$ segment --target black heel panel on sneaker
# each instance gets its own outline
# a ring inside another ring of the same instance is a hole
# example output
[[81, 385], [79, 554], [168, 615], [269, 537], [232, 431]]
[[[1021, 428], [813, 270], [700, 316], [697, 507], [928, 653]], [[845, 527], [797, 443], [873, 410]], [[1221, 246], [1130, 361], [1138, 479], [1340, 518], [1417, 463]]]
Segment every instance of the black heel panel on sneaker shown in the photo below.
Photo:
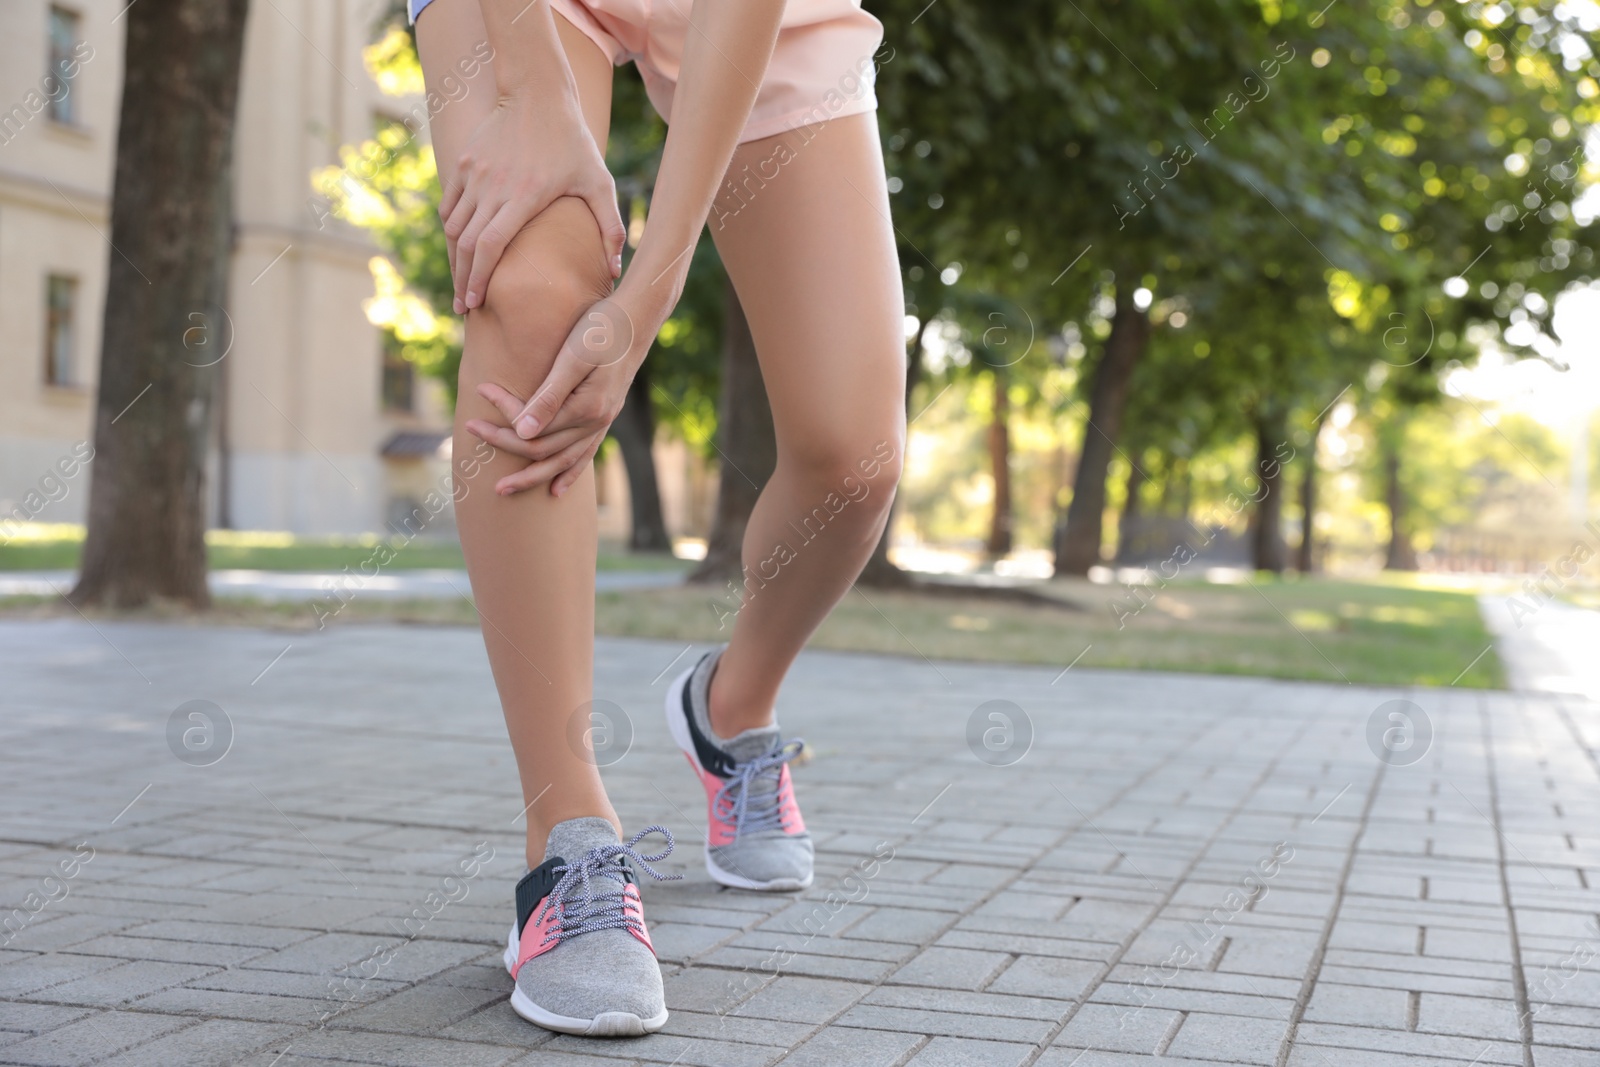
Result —
[[548, 859], [525, 875], [518, 883], [515, 890], [515, 897], [517, 924], [516, 929], [520, 937], [528, 919], [555, 887], [560, 878], [554, 872], [555, 868], [566, 864], [558, 855]]
[[685, 682], [682, 692], [682, 712], [686, 719], [689, 734], [701, 766], [719, 777], [727, 778], [734, 770], [734, 760], [730, 755], [704, 735], [697, 722], [693, 704], [694, 678], [692, 674]]

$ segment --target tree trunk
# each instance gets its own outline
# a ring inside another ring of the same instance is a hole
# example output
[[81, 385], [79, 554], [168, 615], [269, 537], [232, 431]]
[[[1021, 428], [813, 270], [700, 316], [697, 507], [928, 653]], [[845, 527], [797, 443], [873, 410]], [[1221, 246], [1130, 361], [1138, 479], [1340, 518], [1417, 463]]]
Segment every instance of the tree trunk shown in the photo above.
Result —
[[[230, 373], [228, 361], [224, 358], [216, 367], [217, 375], [214, 390], [216, 412], [215, 421], [216, 474], [217, 478], [215, 527], [231, 531], [234, 527], [232, 500], [234, 479], [232, 465], [234, 455], [232, 422]], [[232, 253], [237, 244], [236, 239], [230, 239], [228, 255], [231, 263]]]
[[1418, 566], [1407, 523], [1407, 501], [1400, 474], [1400, 443], [1385, 433], [1383, 460], [1385, 476], [1385, 497], [1391, 525], [1391, 533], [1386, 555], [1385, 570], [1415, 571]]
[[725, 302], [721, 383], [717, 435], [721, 459], [717, 502], [705, 558], [690, 575], [688, 581], [710, 583], [739, 578], [742, 574], [742, 544], [749, 517], [760, 492], [775, 468], [777, 453], [772, 415], [751, 333], [731, 281], [725, 285]]
[[630, 387], [622, 409], [609, 431], [618, 442], [628, 480], [630, 507], [630, 528], [629, 549], [636, 552], [670, 552], [672, 546], [664, 521], [653, 449], [656, 426], [652, 402], [648, 359], [640, 367]]
[[1121, 428], [1131, 376], [1148, 343], [1150, 327], [1146, 313], [1133, 305], [1131, 287], [1119, 284], [1111, 330], [1094, 372], [1087, 422], [1065, 525], [1060, 529], [1055, 548], [1055, 574], [1085, 576], [1091, 567], [1100, 563], [1107, 472]]
[[1325, 413], [1316, 423], [1311, 434], [1305, 468], [1299, 494], [1302, 513], [1302, 531], [1296, 554], [1296, 570], [1303, 574], [1312, 574], [1315, 568], [1314, 547], [1314, 522], [1317, 500], [1318, 457], [1320, 438], [1326, 419]]
[[1119, 562], [1127, 562], [1136, 556], [1141, 547], [1139, 526], [1141, 517], [1140, 494], [1146, 479], [1145, 471], [1138, 464], [1130, 463], [1125, 485], [1125, 500], [1118, 524], [1118, 548], [1114, 558]]
[[[912, 581], [910, 573], [891, 562], [888, 558], [895, 513], [899, 505], [897, 496], [876, 547], [857, 579], [857, 584], [877, 588], [905, 588], [910, 586]], [[916, 416], [910, 408], [914, 388], [920, 380], [923, 363], [923, 341], [928, 325], [927, 317], [921, 317], [918, 329], [909, 347], [905, 390], [908, 419]]]
[[1183, 456], [1169, 454], [1166, 468], [1163, 473], [1160, 495], [1157, 504], [1157, 514], [1187, 518], [1191, 497], [1189, 460]]
[[1179, 469], [1182, 462], [1180, 458], [1169, 456], [1161, 479], [1159, 496], [1156, 502], [1156, 514], [1161, 515], [1171, 514], [1176, 497], [1176, 491], [1179, 481]]
[[990, 531], [987, 541], [987, 552], [991, 558], [1005, 557], [1013, 548], [1013, 512], [1010, 467], [1008, 372], [1005, 367], [995, 367], [992, 372], [993, 408], [988, 434], [994, 492]]
[[1258, 481], [1255, 492], [1258, 497], [1252, 525], [1252, 554], [1255, 569], [1281, 574], [1286, 566], [1286, 547], [1282, 532], [1283, 492], [1284, 474], [1278, 451], [1286, 441], [1286, 421], [1281, 413], [1259, 414], [1256, 421], [1258, 451], [1255, 469]]
[[213, 316], [226, 300], [229, 237], [229, 166], [248, 0], [165, 0], [129, 6], [111, 218], [109, 265], [95, 425], [95, 453], [81, 578], [71, 597], [75, 603], [127, 608], [165, 597], [199, 607], [209, 603], [206, 580], [204, 471], [218, 368], [190, 363], [182, 341], [201, 317]]

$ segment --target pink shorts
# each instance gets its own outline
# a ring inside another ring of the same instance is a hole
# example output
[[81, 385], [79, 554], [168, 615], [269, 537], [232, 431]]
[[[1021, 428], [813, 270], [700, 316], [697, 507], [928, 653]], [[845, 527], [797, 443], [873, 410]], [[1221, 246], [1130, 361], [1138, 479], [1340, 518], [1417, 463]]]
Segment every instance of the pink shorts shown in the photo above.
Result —
[[[788, 0], [773, 55], [739, 142], [752, 141], [825, 120], [875, 110], [875, 56], [884, 35], [880, 21], [860, 8], [860, 0]], [[552, 7], [598, 45], [615, 66], [632, 61], [639, 70], [653, 106], [670, 124], [673, 98], [690, 27], [687, 19], [692, 0], [550, 0]], [[410, 0], [409, 7], [413, 21], [432, 0]]]

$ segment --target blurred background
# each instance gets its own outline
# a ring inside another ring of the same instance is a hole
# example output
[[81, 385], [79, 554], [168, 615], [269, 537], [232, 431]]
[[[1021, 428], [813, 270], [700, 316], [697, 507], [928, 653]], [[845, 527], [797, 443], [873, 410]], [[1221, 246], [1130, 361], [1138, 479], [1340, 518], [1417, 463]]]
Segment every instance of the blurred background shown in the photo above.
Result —
[[[1594, 255], [1599, 6], [1585, 0], [1554, 2], [1014, 2], [867, 0], [888, 31], [873, 58], [907, 302], [909, 457], [892, 527], [857, 588], [817, 637], [822, 646], [928, 656], [1215, 671], [1389, 683], [1507, 685], [1494, 631], [1586, 626], [1600, 603], [1595, 468], [1600, 457], [1600, 302]], [[118, 612], [307, 629], [374, 619], [476, 624], [451, 520], [449, 424], [461, 335], [450, 292], [426, 117], [449, 99], [425, 93], [402, 6], [381, 0], [228, 0], [203, 20], [157, 0], [9, 0], [0, 24], [0, 611], [37, 617]], [[738, 603], [736, 546], [751, 499], [721, 473], [771, 471], [770, 420], [724, 417], [766, 408], [754, 351], [709, 239], [701, 242], [682, 304], [664, 327], [597, 464], [602, 538], [599, 628], [608, 633], [704, 640], [724, 634]], [[665, 130], [629, 66], [618, 71], [609, 156], [633, 243], [644, 228]]]

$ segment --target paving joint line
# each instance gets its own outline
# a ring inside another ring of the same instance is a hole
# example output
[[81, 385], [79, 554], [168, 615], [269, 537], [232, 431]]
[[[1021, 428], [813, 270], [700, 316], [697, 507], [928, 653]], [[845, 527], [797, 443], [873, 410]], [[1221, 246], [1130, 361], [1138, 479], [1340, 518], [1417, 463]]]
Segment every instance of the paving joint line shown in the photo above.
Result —
[[1073, 1006], [1036, 1046], [1033, 1052], [1019, 1067], [1031, 1067], [1041, 1058], [1099, 990], [1138, 940], [1154, 923], [1186, 884], [1189, 877], [1273, 773], [1288, 751], [1299, 742], [1317, 721], [1320, 716], [1309, 716], [1298, 727], [1263, 768], [1242, 796], [1222, 818], [1217, 827], [1192, 856], [1181, 872], [1173, 878], [1171, 886], [1151, 908], [1146, 918], [1125, 937], [1099, 972], [1074, 1000]]
[[[1241, 707], [1236, 710], [1223, 713], [1185, 738], [1168, 754], [1115, 793], [1094, 810], [1093, 815], [1101, 815], [1165, 767], [1179, 758], [1207, 734], [1243, 715], [1246, 709]], [[1034, 860], [959, 912], [951, 921], [936, 931], [923, 943], [916, 946], [919, 951], [929, 947], [971, 914], [1033, 871], [1032, 862], [1060, 847], [1087, 824], [1081, 820], [1065, 830], [1043, 848], [1035, 852]], [[869, 984], [866, 991], [819, 1025], [784, 1055], [779, 1062], [800, 1049], [886, 983], [881, 978]]]
[[894, 1061], [891, 1067], [905, 1067], [933, 1041], [933, 1035], [915, 1035], [916, 1038], [909, 1049]]
[[1559, 697], [1552, 702], [1557, 715], [1566, 726], [1573, 739], [1575, 745], [1587, 756], [1588, 760], [1595, 770], [1597, 777], [1600, 777], [1600, 759], [1595, 750], [1584, 739], [1570, 713], [1567, 708], [1567, 700]]
[[1340, 869], [1331, 904], [1315, 949], [1291, 1009], [1287, 1027], [1274, 1062], [1276, 1067], [1286, 1067], [1311, 996], [1319, 980], [1333, 930], [1342, 911], [1349, 879], [1377, 797], [1389, 765], [1380, 761], [1368, 788], [1354, 834]]
[[1512, 895], [1506, 868], [1505, 838], [1502, 823], [1490, 714], [1484, 698], [1480, 695], [1475, 701], [1484, 753], [1490, 810], [1495, 836], [1498, 875], [1502, 904], [1507, 918], [1509, 943], [1511, 954], [1511, 977], [1518, 1014], [1519, 1030], [1523, 1049], [1524, 1067], [1535, 1067], [1533, 1017], [1530, 1008], [1517, 919], [1512, 903]]

